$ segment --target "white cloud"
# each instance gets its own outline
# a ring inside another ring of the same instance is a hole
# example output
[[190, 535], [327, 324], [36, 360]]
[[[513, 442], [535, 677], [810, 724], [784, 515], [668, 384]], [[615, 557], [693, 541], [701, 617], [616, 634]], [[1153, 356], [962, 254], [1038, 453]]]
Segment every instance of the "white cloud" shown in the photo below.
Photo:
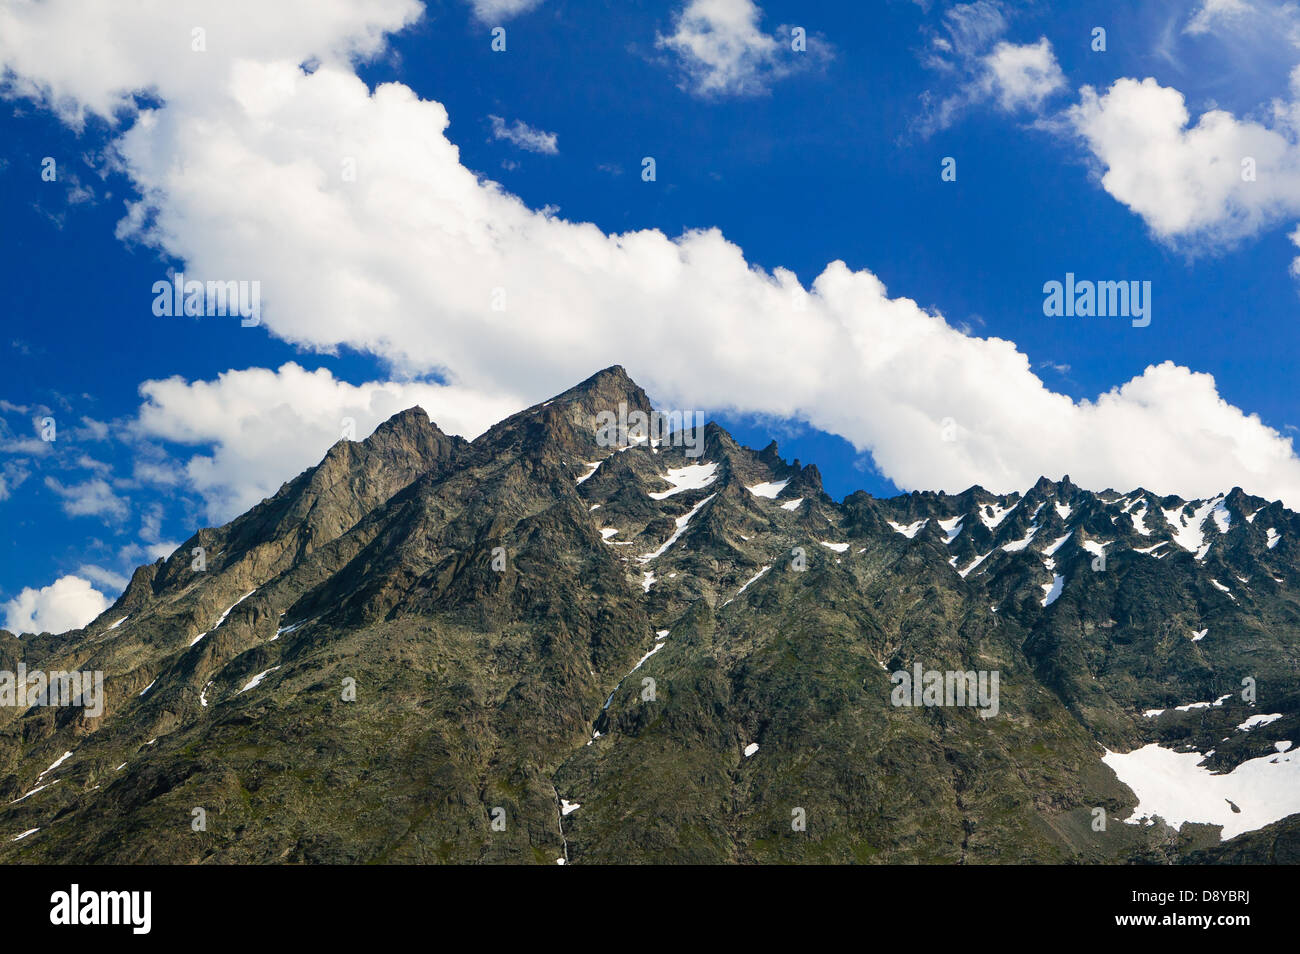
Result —
[[492, 125], [493, 139], [504, 140], [524, 150], [544, 154], [553, 155], [558, 154], [557, 134], [534, 128], [517, 119], [509, 126], [502, 117], [491, 115], [489, 119]]
[[[179, 82], [180, 101], [170, 100], [169, 58], [154, 56], [148, 32], [119, 40], [169, 105], [143, 114], [120, 142], [121, 162], [146, 197], [123, 226], [123, 234], [147, 239], [185, 261], [189, 275], [262, 279], [265, 327], [307, 348], [354, 347], [386, 358], [398, 378], [440, 370], [453, 387], [375, 383], [356, 388], [294, 366], [229, 372], [214, 382], [148, 382], [139, 426], [154, 437], [215, 447], [190, 459], [186, 472], [217, 514], [242, 509], [315, 460], [335, 437], [344, 407], [357, 407], [358, 430], [401, 407], [420, 402], [445, 429], [472, 432], [507, 411], [557, 393], [601, 367], [620, 362], [665, 405], [735, 410], [807, 421], [871, 451], [880, 470], [903, 487], [1023, 489], [1041, 474], [1071, 476], [1086, 487], [1137, 486], [1202, 497], [1235, 484], [1300, 506], [1300, 466], [1287, 439], [1219, 398], [1212, 377], [1164, 363], [1089, 403], [1050, 391], [1011, 341], [967, 336], [907, 298], [891, 298], [876, 275], [832, 261], [806, 290], [788, 270], [761, 271], [717, 230], [694, 231], [672, 240], [654, 229], [615, 235], [535, 209], [464, 167], [446, 133], [446, 109], [395, 83], [369, 90], [347, 67], [328, 63], [307, 75], [292, 57], [245, 57], [211, 73], [202, 90]], [[339, 176], [339, 156], [357, 158], [358, 182]], [[955, 419], [957, 441], [941, 440], [947, 418]], [[46, 37], [43, 46], [76, 45], [63, 35]], [[448, 419], [454, 409], [474, 423]]]
[[[1292, 260], [1290, 268], [1291, 274], [1298, 279], [1300, 279], [1300, 255]], [[1297, 225], [1294, 231], [1288, 236], [1292, 243], [1298, 248], [1300, 248], [1300, 225]]]
[[475, 15], [483, 24], [496, 25], [521, 14], [532, 10], [541, 5], [544, 0], [469, 0], [470, 4]]
[[103, 442], [109, 439], [110, 429], [108, 424], [83, 415], [80, 420], [83, 426], [74, 431], [74, 435], [78, 440], [95, 441]]
[[126, 501], [115, 494], [107, 481], [101, 478], [93, 478], [81, 483], [65, 486], [54, 477], [47, 477], [44, 484], [61, 497], [64, 512], [71, 516], [92, 516], [96, 515], [121, 519], [127, 516], [129, 509]]
[[0, 453], [25, 454], [36, 456], [42, 456], [50, 452], [50, 442], [42, 440], [36, 436], [29, 438], [20, 438], [12, 440], [0, 440]]
[[0, 466], [0, 501], [8, 499], [12, 494], [27, 478], [31, 474], [25, 463], [21, 461], [9, 461]]
[[1008, 111], [1024, 108], [1038, 108], [1046, 97], [1065, 86], [1065, 78], [1056, 60], [1050, 42], [1044, 37], [1035, 44], [1015, 45], [1004, 41], [997, 44], [993, 51], [983, 59], [988, 71], [986, 80], [987, 88], [996, 96], [1001, 107]]
[[708, 96], [754, 94], [766, 91], [771, 82], [791, 72], [794, 61], [782, 55], [790, 49], [758, 28], [762, 12], [753, 0], [690, 0], [674, 20], [672, 34], [657, 37], [657, 45], [674, 53], [691, 89], [699, 95]]
[[84, 564], [76, 569], [76, 575], [115, 593], [120, 594], [125, 588], [129, 582], [129, 578], [124, 575], [100, 566], [89, 564]]
[[944, 13], [940, 30], [931, 34], [928, 49], [922, 54], [922, 62], [942, 76], [951, 91], [940, 96], [928, 90], [922, 97], [925, 108], [912, 127], [927, 137], [951, 125], [969, 108], [992, 99], [1007, 113], [1027, 109], [1039, 110], [1049, 96], [1066, 86], [1065, 78], [1049, 41], [1043, 36], [1036, 43], [1016, 44], [1000, 39], [1009, 27], [1002, 5], [988, 0], [977, 1], [952, 7]]
[[[424, 9], [418, 0], [368, 0], [363, 5], [347, 0], [265, 3], [254, 0], [179, 3], [151, 0], [121, 4], [87, 4], [74, 0], [12, 0], [0, 7], [0, 59], [12, 73], [12, 92], [41, 99], [72, 122], [82, 119], [86, 110], [110, 117], [119, 108], [130, 108], [134, 91], [155, 91], [172, 102], [211, 98], [213, 77], [224, 78], [236, 59], [301, 63], [315, 57], [326, 63], [343, 64], [351, 57], [375, 55], [383, 46], [385, 34], [416, 21]], [[202, 30], [203, 52], [195, 51], [195, 30]]]
[[[1252, 120], [1242, 120], [1223, 110], [1207, 110], [1192, 125], [1183, 94], [1150, 78], [1140, 81], [1123, 77], [1100, 96], [1091, 86], [1082, 88], [1080, 102], [1068, 111], [1069, 121], [1104, 169], [1100, 184], [1113, 197], [1141, 216], [1157, 237], [1169, 243], [1210, 244], [1229, 243], [1254, 234], [1284, 218], [1300, 214], [1300, 148], [1297, 144], [1297, 105], [1275, 103], [1272, 127]], [[1253, 162], [1253, 179], [1246, 175], [1245, 159]]]
[[971, 59], [986, 49], [1007, 30], [1007, 23], [1001, 4], [987, 0], [976, 0], [971, 3], [954, 5], [945, 11], [943, 17], [943, 33], [936, 33], [932, 38], [932, 46], [938, 53], [929, 65], [940, 68], [955, 67], [956, 63], [949, 60], [949, 55], [957, 59]]
[[1252, 11], [1252, 7], [1243, 0], [1205, 0], [1186, 25], [1185, 32], [1189, 34], [1203, 34], [1209, 32], [1217, 24], [1239, 18]]
[[[460, 387], [421, 383], [373, 382], [357, 386], [336, 379], [326, 368], [310, 372], [291, 362], [276, 370], [258, 369], [225, 372], [214, 381], [188, 382], [179, 377], [145, 382], [140, 389], [145, 399], [136, 426], [141, 435], [182, 444], [211, 446], [211, 452], [192, 455], [184, 467], [189, 484], [205, 498], [209, 517], [215, 521], [227, 520], [274, 493], [283, 482], [318, 462], [329, 447], [343, 436], [343, 419], [352, 418], [358, 441], [397, 411], [419, 404], [443, 430], [472, 438], [498, 420], [526, 406], [526, 402], [509, 396], [491, 398]], [[150, 524], [141, 535], [147, 540], [158, 540], [157, 528]], [[169, 554], [177, 544], [160, 544]]]
[[73, 575], [67, 575], [40, 589], [24, 588], [18, 596], [4, 604], [6, 629], [16, 633], [61, 633], [83, 627], [109, 608], [111, 602], [101, 593], [93, 588], [89, 580]]
[[145, 552], [150, 562], [153, 562], [159, 559], [166, 559], [170, 557], [181, 544], [177, 541], [161, 541], [159, 542], [150, 544], [145, 547]]

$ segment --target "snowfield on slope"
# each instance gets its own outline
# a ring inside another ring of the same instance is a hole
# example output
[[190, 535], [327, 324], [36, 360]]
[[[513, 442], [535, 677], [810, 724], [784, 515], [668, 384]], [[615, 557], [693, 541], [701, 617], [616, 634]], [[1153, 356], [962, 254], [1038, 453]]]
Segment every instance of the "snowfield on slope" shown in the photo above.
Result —
[[669, 469], [663, 479], [673, 485], [670, 490], [659, 492], [648, 492], [650, 499], [660, 500], [688, 490], [701, 489], [713, 483], [716, 479], [717, 463], [705, 463], [688, 465], [681, 468]]
[[746, 486], [746, 489], [753, 495], [757, 497], [769, 499], [775, 499], [780, 493], [789, 484], [789, 479], [776, 482], [764, 482], [753, 485]]
[[1227, 840], [1245, 832], [1256, 830], [1300, 811], [1300, 754], [1279, 753], [1248, 760], [1225, 774], [1215, 774], [1202, 765], [1207, 756], [1197, 752], [1180, 753], [1153, 743], [1129, 753], [1106, 752], [1103, 761], [1140, 800], [1127, 822], [1134, 825], [1157, 815], [1177, 830], [1188, 822], [1222, 825], [1221, 840]]

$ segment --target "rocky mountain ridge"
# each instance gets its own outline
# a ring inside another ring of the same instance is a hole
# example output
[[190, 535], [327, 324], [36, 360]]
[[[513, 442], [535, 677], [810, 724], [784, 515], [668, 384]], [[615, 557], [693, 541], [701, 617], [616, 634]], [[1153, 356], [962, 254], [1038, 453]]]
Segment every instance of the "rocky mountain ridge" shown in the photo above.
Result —
[[[742, 447], [713, 423], [691, 447], [669, 436], [601, 431], [611, 411], [654, 413], [645, 392], [615, 367], [466, 441], [443, 434], [419, 408], [397, 414], [363, 442], [341, 441], [314, 467], [226, 527], [200, 530], [168, 559], [138, 570], [116, 605], [81, 632], [0, 637], [0, 668], [103, 671], [106, 707], [96, 719], [75, 708], [0, 706], [0, 854], [6, 861], [161, 862], [1147, 862], [1284, 860], [1295, 856], [1300, 818], [1290, 740], [1300, 738], [1300, 516], [1239, 489], [1197, 502], [1140, 490], [1095, 493], [1046, 477], [1021, 494], [918, 492], [883, 501], [858, 492], [838, 504], [823, 491], [817, 467]], [[920, 665], [927, 671], [999, 673], [996, 716], [968, 707], [895, 705], [896, 674]], [[1202, 786], [1216, 804], [1178, 805], [1166, 790]]]

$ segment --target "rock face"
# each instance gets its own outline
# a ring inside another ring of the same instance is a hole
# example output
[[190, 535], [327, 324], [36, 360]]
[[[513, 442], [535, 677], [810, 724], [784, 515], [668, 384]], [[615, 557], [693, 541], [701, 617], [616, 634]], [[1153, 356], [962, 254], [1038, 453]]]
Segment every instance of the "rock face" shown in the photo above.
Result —
[[[224, 528], [201, 530], [166, 561], [140, 568], [115, 606], [83, 631], [18, 638], [0, 632], [0, 670], [102, 671], [105, 709], [93, 719], [76, 707], [0, 706], [0, 862], [531, 862], [1294, 862], [1300, 851], [1300, 786], [1290, 740], [1300, 741], [1300, 516], [1237, 489], [1210, 501], [1085, 489], [1044, 478], [1022, 495], [916, 493], [883, 501], [858, 492], [838, 504], [823, 492], [816, 468], [738, 446], [723, 429], [708, 424], [697, 444], [608, 428], [652, 411], [645, 393], [615, 367], [467, 442], [443, 434], [418, 407], [394, 416], [363, 442], [340, 441], [318, 465]], [[970, 673], [986, 693], [966, 704], [899, 685], [916, 672]], [[1155, 770], [1166, 756], [1189, 752], [1175, 777]], [[1177, 800], [1200, 780], [1207, 795], [1198, 805]]]

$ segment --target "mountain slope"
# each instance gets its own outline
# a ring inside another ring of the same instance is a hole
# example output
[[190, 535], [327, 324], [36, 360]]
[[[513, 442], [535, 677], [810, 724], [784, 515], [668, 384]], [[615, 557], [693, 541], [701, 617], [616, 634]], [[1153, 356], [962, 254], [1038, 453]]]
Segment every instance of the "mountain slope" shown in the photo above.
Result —
[[[823, 492], [816, 467], [742, 447], [712, 423], [695, 440], [606, 426], [654, 412], [644, 392], [615, 367], [466, 441], [444, 435], [418, 408], [398, 414], [363, 442], [339, 442], [320, 464], [226, 527], [200, 531], [168, 560], [138, 570], [117, 605], [81, 632], [18, 638], [0, 632], [0, 665], [104, 671], [108, 704], [93, 720], [75, 708], [0, 708], [0, 857], [7, 861], [147, 862], [1149, 862], [1270, 860], [1295, 855], [1296, 779], [1289, 740], [1300, 739], [1300, 517], [1238, 489], [1208, 501], [1084, 489], [1044, 478], [1022, 495], [916, 493], [882, 501], [857, 492], [838, 504]], [[998, 675], [998, 693], [984, 705], [897, 705], [894, 673], [928, 670]], [[1206, 793], [1198, 805], [1174, 797], [1187, 789]]]

